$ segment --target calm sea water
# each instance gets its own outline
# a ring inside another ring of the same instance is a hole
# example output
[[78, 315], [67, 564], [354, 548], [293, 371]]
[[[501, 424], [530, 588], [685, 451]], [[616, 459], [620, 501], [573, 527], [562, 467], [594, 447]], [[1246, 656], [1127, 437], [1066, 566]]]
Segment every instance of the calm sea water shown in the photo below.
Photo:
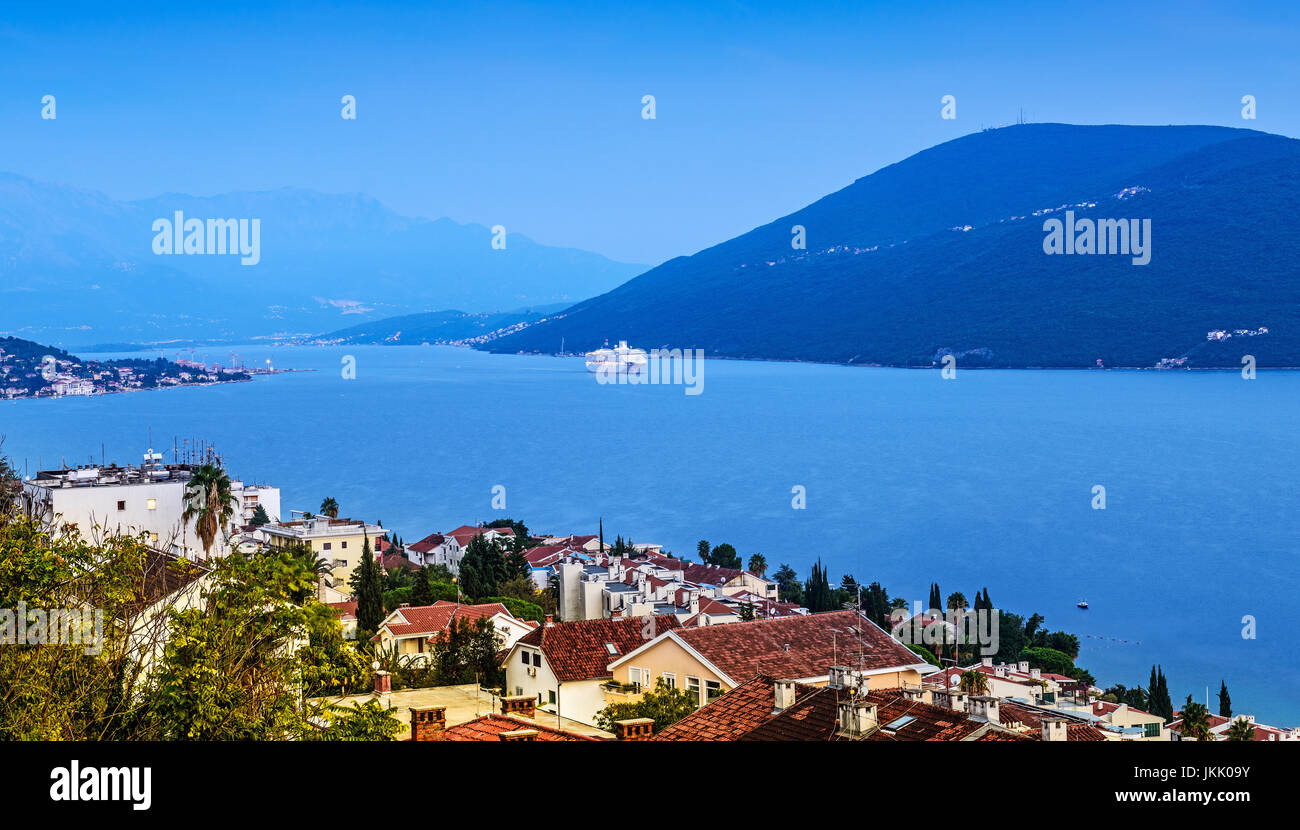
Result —
[[[1300, 723], [1300, 666], [1297, 545], [1300, 372], [1262, 372], [1251, 382], [1234, 373], [960, 371], [953, 381], [936, 372], [709, 360], [697, 397], [672, 386], [601, 386], [577, 359], [491, 355], [441, 347], [245, 348], [246, 360], [319, 371], [256, 379], [252, 383], [78, 399], [0, 402], [0, 430], [18, 467], [97, 461], [103, 444], [110, 460], [136, 463], [149, 442], [170, 452], [174, 437], [202, 438], [217, 444], [235, 476], [279, 485], [286, 508], [316, 509], [325, 495], [337, 498], [344, 515], [381, 521], [411, 543], [430, 532], [508, 515], [552, 533], [606, 531], [689, 555], [701, 538], [794, 566], [804, 576], [816, 558], [864, 583], [878, 579], [893, 594], [924, 600], [931, 580], [969, 597], [986, 585], [999, 608], [1045, 615], [1047, 627], [1078, 633], [1084, 646], [1079, 659], [1103, 684], [1146, 685], [1151, 664], [1163, 663], [1176, 702], [1227, 680], [1236, 709], [1285, 726]], [[495, 485], [506, 487], [507, 510], [490, 508]], [[1091, 509], [1093, 486], [1106, 487], [1106, 510]], [[807, 508], [793, 510], [791, 489], [806, 487]], [[343, 355], [356, 359], [356, 379], [342, 379]], [[1257, 639], [1241, 637], [1246, 615], [1256, 618]], [[1074, 608], [1085, 596], [1092, 610]]]

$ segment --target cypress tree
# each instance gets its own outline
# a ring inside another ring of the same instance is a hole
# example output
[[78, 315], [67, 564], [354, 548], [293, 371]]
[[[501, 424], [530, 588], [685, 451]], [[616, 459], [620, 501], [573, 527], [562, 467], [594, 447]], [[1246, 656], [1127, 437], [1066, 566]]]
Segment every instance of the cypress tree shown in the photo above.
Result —
[[359, 634], [364, 634], [366, 641], [376, 632], [384, 617], [383, 604], [383, 586], [378, 566], [374, 559], [368, 536], [364, 541], [361, 560], [352, 577], [351, 582], [358, 605], [357, 610], [357, 622]]
[[1232, 718], [1231, 700], [1226, 685], [1226, 680], [1221, 680], [1221, 689], [1218, 694], [1219, 702], [1219, 715], [1223, 717]]

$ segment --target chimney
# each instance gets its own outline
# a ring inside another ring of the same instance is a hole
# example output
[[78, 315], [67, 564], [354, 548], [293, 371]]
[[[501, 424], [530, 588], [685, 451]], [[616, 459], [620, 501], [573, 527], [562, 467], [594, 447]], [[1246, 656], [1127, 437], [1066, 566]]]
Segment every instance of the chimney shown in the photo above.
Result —
[[1032, 668], [1030, 671], [1030, 677], [1036, 680], [1041, 679], [1041, 669], [1037, 668]]
[[773, 687], [774, 699], [774, 713], [783, 711], [794, 704], [796, 695], [795, 682], [792, 680], [776, 680]]
[[503, 715], [517, 715], [531, 719], [535, 717], [536, 698], [531, 695], [520, 695], [516, 696], [504, 696], [500, 697], [501, 711]]
[[842, 736], [853, 738], [863, 737], [875, 730], [878, 724], [878, 707], [864, 698], [855, 698], [838, 704], [839, 724], [839, 731]]
[[617, 735], [619, 740], [626, 741], [650, 741], [653, 735], [654, 720], [650, 718], [634, 718], [615, 721]]
[[1027, 674], [1029, 671], [1029, 665], [1028, 661], [1019, 661], [1017, 664], [1017, 671], [1022, 674]]
[[391, 693], [391, 674], [383, 670], [375, 671], [374, 680], [374, 693], [378, 695], [382, 695]]
[[983, 657], [981, 661], [982, 666], [990, 668], [993, 666], [993, 657]]
[[1049, 718], [1041, 720], [1042, 738], [1043, 741], [1067, 741], [1067, 720], [1056, 718]]
[[699, 614], [699, 599], [697, 594], [692, 594], [689, 603], [689, 610], [692, 615]]
[[964, 712], [968, 711], [967, 702], [968, 695], [966, 692], [955, 690], [949, 690], [948, 695], [952, 711], [959, 712]]
[[554, 623], [554, 619], [553, 614], [545, 614], [545, 627], [553, 627]]
[[999, 707], [999, 699], [995, 697], [982, 695], [970, 697], [970, 719], [997, 725], [1000, 724]]
[[433, 707], [422, 709], [411, 708], [410, 712], [411, 716], [411, 741], [428, 741], [445, 740], [445, 707]]
[[537, 729], [524, 728], [516, 730], [504, 731], [498, 734], [499, 741], [535, 741], [539, 733]]

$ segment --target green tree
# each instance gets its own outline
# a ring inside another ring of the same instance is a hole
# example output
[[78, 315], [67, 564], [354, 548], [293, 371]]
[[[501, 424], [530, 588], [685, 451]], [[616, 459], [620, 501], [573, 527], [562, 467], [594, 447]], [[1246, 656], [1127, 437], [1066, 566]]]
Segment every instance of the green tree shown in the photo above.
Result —
[[270, 523], [270, 518], [263, 505], [258, 504], [254, 510], [251, 522], [252, 526], [261, 526]]
[[328, 703], [317, 706], [315, 713], [327, 722], [326, 726], [307, 735], [307, 740], [328, 741], [393, 741], [405, 726], [395, 716], [395, 709], [382, 707], [377, 701], [371, 700], [362, 704], [354, 703], [350, 706]]
[[338, 519], [339, 510], [339, 506], [336, 500], [332, 497], [326, 497], [322, 502], [319, 509], [321, 515], [334, 519]]
[[927, 611], [938, 614], [942, 612], [943, 608], [941, 591], [937, 583], [932, 583], [930, 587], [929, 602]]
[[963, 691], [973, 695], [984, 695], [988, 694], [988, 681], [987, 676], [983, 672], [977, 671], [972, 669], [961, 674], [959, 688]]
[[379, 567], [374, 558], [369, 539], [365, 537], [360, 561], [354, 571], [349, 582], [358, 605], [357, 610], [357, 627], [359, 640], [368, 641], [377, 631], [384, 618], [383, 593], [383, 585]]
[[787, 564], [783, 563], [773, 576], [778, 585], [778, 596], [780, 600], [800, 605], [804, 604], [804, 595], [803, 586], [798, 577], [796, 571]]
[[476, 682], [488, 686], [499, 686], [504, 678], [504, 671], [495, 658], [503, 642], [490, 618], [483, 617], [475, 620], [453, 619], [446, 629], [435, 638], [432, 644], [431, 662], [439, 685], [458, 685]]
[[768, 566], [765, 556], [761, 553], [755, 553], [750, 556], [748, 563], [748, 570], [761, 578], [765, 578]]
[[596, 726], [610, 732], [617, 732], [616, 721], [639, 718], [649, 718], [654, 720], [654, 731], [657, 732], [673, 724], [694, 712], [698, 704], [697, 698], [685, 690], [669, 687], [661, 677], [653, 688], [646, 690], [639, 701], [610, 704], [596, 714]]
[[220, 468], [211, 464], [206, 464], [194, 469], [185, 487], [184, 508], [181, 519], [183, 523], [195, 522], [206, 558], [210, 556], [211, 548], [218, 534], [226, 528], [235, 514], [237, 504], [228, 475]]
[[710, 557], [711, 551], [709, 543], [705, 540], [700, 540], [697, 544], [697, 554], [703, 564], [709, 564], [711, 561]]
[[742, 561], [740, 556], [737, 552], [734, 547], [727, 543], [723, 543], [713, 548], [709, 556], [709, 562], [718, 567], [734, 569], [740, 569], [742, 566]]
[[1019, 654], [1019, 659], [1029, 662], [1030, 666], [1047, 672], [1056, 673], [1068, 676], [1074, 668], [1073, 661], [1068, 654], [1049, 648], [1026, 648]]
[[423, 567], [415, 572], [411, 596], [411, 603], [416, 606], [425, 606], [434, 604], [434, 598], [429, 576], [429, 571], [428, 567]]
[[1226, 684], [1226, 679], [1221, 679], [1221, 688], [1218, 694], [1219, 706], [1219, 715], [1223, 717], [1232, 718], [1232, 712], [1231, 699]]
[[948, 596], [945, 608], [951, 610], [955, 609], [964, 610], [968, 608], [968, 602], [964, 594], [960, 592], [954, 592]]
[[1188, 695], [1181, 714], [1182, 722], [1182, 727], [1181, 731], [1185, 739], [1190, 739], [1198, 741], [1207, 741], [1211, 739], [1209, 716], [1206, 706], [1194, 701], [1192, 697]]
[[292, 644], [299, 639], [308, 622], [305, 610], [291, 599], [314, 581], [311, 573], [287, 550], [252, 556], [232, 552], [213, 571], [201, 605], [170, 613], [170, 633], [155, 682], [149, 692], [148, 716], [165, 740], [280, 740], [305, 734], [309, 727], [295, 691], [302, 669]]
[[1256, 733], [1254, 725], [1244, 718], [1237, 718], [1231, 724], [1226, 734], [1226, 740], [1231, 741], [1254, 741]]
[[819, 559], [813, 566], [809, 578], [804, 585], [804, 604], [810, 611], [815, 613], [833, 610], [835, 606], [834, 597], [831, 591], [825, 568]]

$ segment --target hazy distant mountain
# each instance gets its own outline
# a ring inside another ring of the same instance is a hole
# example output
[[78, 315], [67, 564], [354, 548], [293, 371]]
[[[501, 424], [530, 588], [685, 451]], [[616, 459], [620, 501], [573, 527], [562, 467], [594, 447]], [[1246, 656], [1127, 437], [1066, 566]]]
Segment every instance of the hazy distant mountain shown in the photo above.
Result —
[[[169, 194], [138, 202], [119, 202], [95, 193], [0, 173], [0, 331], [72, 344], [125, 340], [228, 337], [237, 338], [281, 332], [328, 331], [348, 324], [432, 309], [458, 308], [478, 312], [575, 301], [612, 288], [644, 269], [580, 250], [546, 247], [509, 228], [504, 251], [491, 248], [492, 233], [484, 226], [402, 217], [371, 198], [355, 195], [330, 195], [297, 189], [203, 197]], [[260, 263], [245, 267], [232, 255], [155, 255], [153, 221], [172, 218], [178, 209], [186, 219], [260, 219]]]
[[[1153, 365], [1163, 358], [1188, 357], [1188, 365], [1239, 365], [1243, 354], [1253, 354], [1260, 365], [1300, 365], [1300, 270], [1295, 257], [1300, 235], [1300, 142], [1255, 131], [1205, 126], [1132, 127], [1037, 124], [985, 131], [939, 145], [872, 174], [790, 215], [689, 257], [675, 258], [601, 296], [581, 302], [554, 318], [487, 345], [492, 351], [553, 351], [563, 336], [570, 349], [589, 349], [620, 338], [640, 347], [695, 347], [723, 356], [929, 366], [951, 351], [963, 365], [1030, 366]], [[1128, 255], [1045, 255], [1044, 220], [1063, 216], [1070, 205], [1078, 218], [1151, 218], [1152, 256], [1148, 265], [1134, 265]], [[1211, 330], [1257, 330], [1269, 333], [1207, 342]], [[791, 248], [794, 225], [806, 228], [807, 250]]]
[[312, 342], [346, 344], [412, 345], [458, 343], [486, 337], [513, 327], [540, 321], [548, 314], [563, 310], [567, 304], [556, 304], [507, 312], [470, 313], [454, 310], [422, 313], [393, 317], [349, 327], [310, 338]]

